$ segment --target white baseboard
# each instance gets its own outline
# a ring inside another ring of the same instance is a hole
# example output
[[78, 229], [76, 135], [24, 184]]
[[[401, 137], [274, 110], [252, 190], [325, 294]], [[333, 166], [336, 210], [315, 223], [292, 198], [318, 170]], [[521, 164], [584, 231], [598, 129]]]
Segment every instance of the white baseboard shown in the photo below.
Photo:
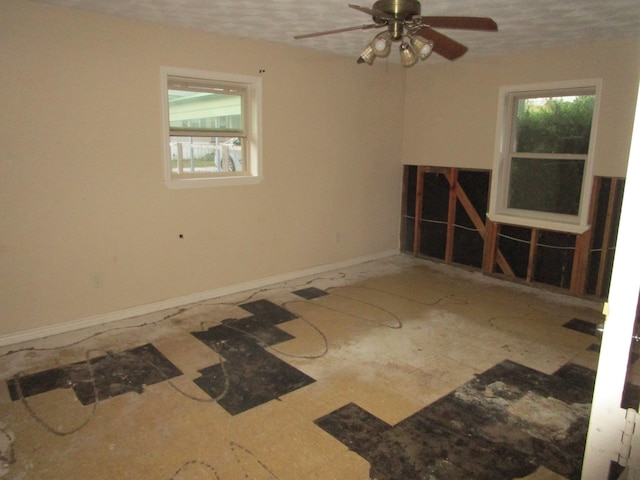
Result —
[[292, 272], [216, 289], [129, 308], [122, 310], [101, 314], [48, 326], [31, 329], [9, 334], [0, 335], [0, 347], [44, 338], [87, 328], [99, 326], [113, 322], [199, 302], [228, 295], [261, 288], [266, 286], [351, 266], [399, 254], [399, 250], [389, 250], [374, 254]]

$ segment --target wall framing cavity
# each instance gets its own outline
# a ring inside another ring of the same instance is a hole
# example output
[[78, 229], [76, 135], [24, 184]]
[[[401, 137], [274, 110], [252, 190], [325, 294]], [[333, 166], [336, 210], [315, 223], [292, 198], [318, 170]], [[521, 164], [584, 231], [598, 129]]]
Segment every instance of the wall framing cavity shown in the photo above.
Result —
[[515, 281], [548, 285], [567, 290], [573, 295], [605, 298], [608, 293], [619, 221], [624, 178], [594, 177], [589, 216], [589, 227], [583, 234], [578, 234], [492, 222], [487, 216], [491, 181], [491, 171], [428, 166], [405, 165], [403, 176], [402, 220], [401, 229], [401, 252], [478, 269], [489, 275], [500, 275]]

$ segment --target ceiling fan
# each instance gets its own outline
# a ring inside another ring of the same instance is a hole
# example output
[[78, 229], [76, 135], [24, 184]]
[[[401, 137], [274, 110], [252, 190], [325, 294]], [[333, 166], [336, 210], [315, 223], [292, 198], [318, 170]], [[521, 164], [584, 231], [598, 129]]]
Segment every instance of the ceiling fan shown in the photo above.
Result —
[[483, 31], [497, 31], [498, 27], [495, 21], [487, 17], [451, 16], [421, 16], [421, 6], [419, 0], [376, 0], [371, 9], [351, 4], [347, 6], [372, 16], [373, 23], [295, 36], [296, 40], [356, 30], [364, 30], [387, 27], [385, 31], [377, 34], [367, 45], [357, 62], [372, 65], [376, 57], [383, 58], [389, 56], [392, 42], [400, 42], [400, 54], [401, 64], [406, 67], [413, 66], [419, 60], [424, 60], [433, 52], [453, 61], [465, 54], [468, 47], [433, 29], [436, 28], [472, 30]]

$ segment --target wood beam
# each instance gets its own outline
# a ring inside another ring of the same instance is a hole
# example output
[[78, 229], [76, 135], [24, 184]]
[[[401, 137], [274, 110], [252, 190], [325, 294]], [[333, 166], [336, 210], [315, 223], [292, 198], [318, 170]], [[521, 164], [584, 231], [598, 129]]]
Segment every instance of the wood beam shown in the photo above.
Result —
[[484, 274], [493, 274], [494, 272], [496, 262], [497, 236], [499, 225], [488, 219], [486, 220], [486, 232], [484, 237], [484, 244], [482, 268]]
[[527, 272], [526, 277], [526, 281], [530, 283], [534, 281], [535, 275], [535, 271], [537, 255], [538, 244], [539, 236], [539, 230], [536, 228], [532, 228], [531, 232], [530, 243]]
[[[485, 250], [487, 247], [487, 228], [471, 202], [465, 192], [461, 185], [458, 184], [455, 192], [458, 199], [481, 236], [485, 243]], [[496, 237], [489, 246], [494, 251], [495, 259], [504, 274], [515, 279], [515, 275], [503, 254], [497, 248], [497, 230], [495, 231]], [[448, 173], [446, 176], [451, 186], [453, 179]], [[483, 271], [488, 274], [489, 272], [485, 270], [483, 259]], [[487, 223], [489, 223], [490, 219], [487, 219]], [[491, 273], [493, 270], [493, 265], [491, 268]]]
[[402, 192], [401, 215], [400, 235], [401, 243], [401, 249], [404, 250], [404, 245], [406, 245], [407, 225], [406, 217], [409, 216], [409, 212], [407, 211], [408, 195], [408, 185], [410, 166], [404, 164], [403, 169]]
[[420, 252], [421, 234], [421, 224], [424, 188], [424, 175], [426, 167], [422, 166], [418, 166], [417, 171], [416, 187], [415, 206], [414, 229], [413, 256], [418, 256]]
[[[486, 233], [486, 227], [480, 216], [466, 194], [462, 186], [458, 184], [455, 190], [456, 197], [463, 207], [465, 211], [480, 234], [484, 240]], [[448, 174], [447, 179], [451, 185], [453, 180]], [[457, 176], [455, 180], [457, 184]]]
[[589, 210], [589, 228], [576, 238], [570, 286], [569, 289], [571, 294], [578, 295], [584, 295], [586, 292], [586, 288], [590, 259], [590, 253], [593, 241], [593, 227], [596, 221], [598, 204], [601, 185], [601, 177], [594, 177], [593, 182]]
[[612, 231], [612, 223], [616, 197], [618, 188], [618, 178], [612, 178], [608, 200], [607, 209], [602, 246], [602, 250], [600, 258], [595, 294], [600, 297], [603, 295], [604, 287], [604, 278], [609, 256], [609, 250], [611, 243]]
[[457, 191], [459, 187], [458, 182], [458, 169], [454, 168], [450, 168], [448, 175], [449, 188], [448, 209], [447, 227], [445, 253], [445, 263], [452, 263], [453, 259], [454, 247], [455, 225], [456, 211], [457, 203], [456, 199], [457, 195]]
[[574, 254], [572, 269], [571, 280], [569, 288], [570, 292], [575, 295], [584, 295], [586, 289], [587, 273], [589, 262], [590, 249], [592, 242], [593, 232], [591, 226], [590, 228], [576, 238]]

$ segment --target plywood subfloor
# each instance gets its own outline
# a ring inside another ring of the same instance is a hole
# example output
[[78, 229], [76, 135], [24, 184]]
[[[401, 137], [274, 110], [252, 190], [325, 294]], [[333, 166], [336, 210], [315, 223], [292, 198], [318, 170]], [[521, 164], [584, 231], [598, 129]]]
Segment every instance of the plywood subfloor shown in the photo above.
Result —
[[0, 452], [3, 456], [0, 477], [15, 479], [296, 479], [404, 480], [411, 479], [545, 479], [578, 478], [597, 356], [597, 337], [583, 327], [600, 323], [599, 305], [404, 256], [397, 256], [325, 274], [88, 330], [0, 349]]

